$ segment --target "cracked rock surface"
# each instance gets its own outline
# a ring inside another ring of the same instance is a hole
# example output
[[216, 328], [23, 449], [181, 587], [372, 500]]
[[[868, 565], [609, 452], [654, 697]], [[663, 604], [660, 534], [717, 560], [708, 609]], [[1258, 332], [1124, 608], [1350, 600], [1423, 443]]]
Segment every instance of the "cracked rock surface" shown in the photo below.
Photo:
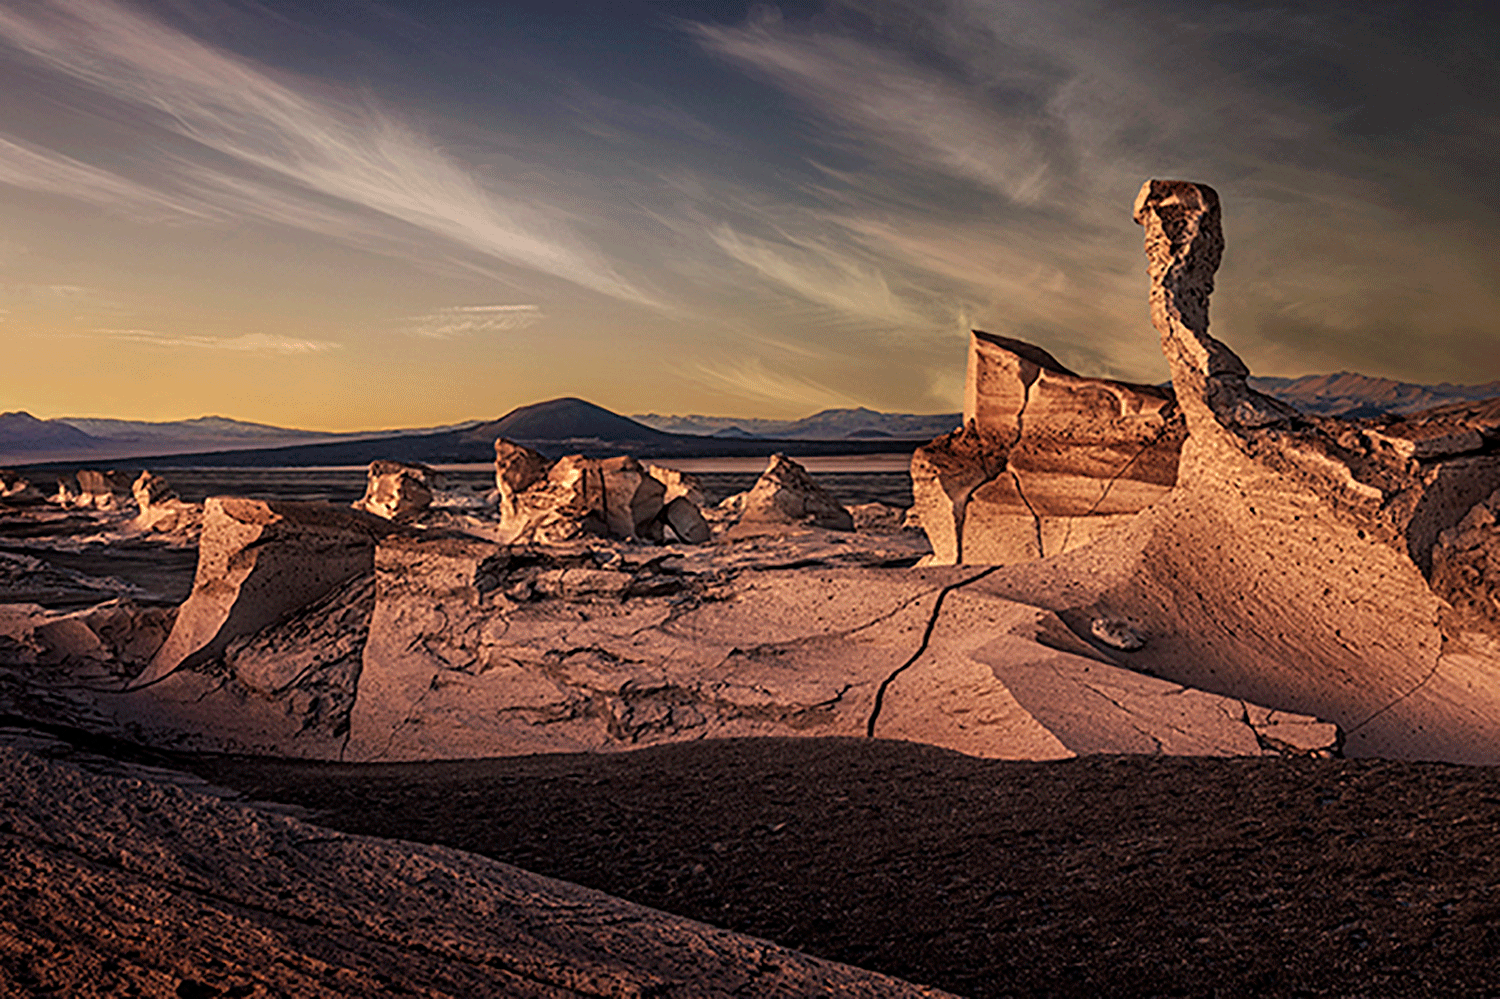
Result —
[[[1241, 702], [1131, 673], [1047, 611], [969, 588], [986, 571], [963, 567], [910, 568], [922, 548], [911, 532], [851, 534], [804, 528], [797, 532], [678, 549], [625, 543], [509, 546], [442, 532], [396, 532], [372, 542], [372, 573], [355, 573], [262, 626], [221, 636], [222, 645], [147, 684], [132, 681], [142, 657], [159, 664], [162, 653], [138, 642], [128, 661], [78, 619], [35, 607], [3, 619], [15, 648], [0, 651], [8, 709], [26, 716], [118, 735], [152, 746], [359, 761], [424, 759], [631, 748], [663, 742], [744, 736], [871, 736], [922, 741], [992, 758], [1061, 758], [1080, 752], [1325, 753], [1338, 749], [1336, 727], [1298, 716], [1305, 738], [1265, 741]], [[168, 624], [178, 635], [192, 600]], [[210, 570], [233, 555], [208, 550]], [[235, 621], [232, 601], [216, 613]]]
[[549, 997], [656, 996], [937, 996], [945, 993], [807, 955], [452, 849], [344, 834], [150, 780], [101, 776], [0, 745], [0, 940], [0, 990], [7, 994], [210, 996], [483, 996]]
[[971, 334], [963, 427], [918, 449], [912, 460], [914, 509], [934, 548], [934, 563], [1010, 564], [1047, 557], [1084, 546], [1167, 494], [1175, 483], [1185, 427], [1171, 392], [1162, 388], [1077, 376], [1040, 347], [976, 330]]

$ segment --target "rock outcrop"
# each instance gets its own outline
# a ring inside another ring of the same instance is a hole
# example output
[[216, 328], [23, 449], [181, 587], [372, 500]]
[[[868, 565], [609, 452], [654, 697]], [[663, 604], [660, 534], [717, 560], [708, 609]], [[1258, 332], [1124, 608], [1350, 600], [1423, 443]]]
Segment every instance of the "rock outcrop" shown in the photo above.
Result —
[[693, 476], [668, 467], [652, 464], [647, 466], [648, 473], [666, 487], [662, 502], [666, 504], [679, 497], [683, 497], [700, 510], [707, 505], [707, 498], [699, 481]]
[[1217, 194], [1201, 184], [1150, 181], [1136, 202], [1135, 217], [1143, 225], [1151, 280], [1151, 307], [1189, 434], [1182, 450], [1177, 485], [1170, 494], [1085, 551], [1009, 568], [978, 584], [980, 590], [1047, 607], [1082, 635], [1096, 618], [1122, 621], [1145, 640], [1142, 649], [1120, 654], [1133, 667], [1184, 685], [1325, 718], [1342, 726], [1347, 753], [1475, 763], [1500, 763], [1500, 652], [1483, 637], [1482, 619], [1456, 613], [1453, 601], [1483, 577], [1464, 571], [1484, 545], [1484, 513], [1470, 514], [1500, 486], [1500, 404], [1476, 403], [1400, 418], [1352, 421], [1306, 416], [1250, 388], [1241, 359], [1208, 333], [1208, 302], [1223, 245]]
[[132, 492], [139, 511], [131, 526], [142, 531], [195, 535], [201, 528], [204, 510], [200, 505], [183, 502], [171, 488], [167, 480], [147, 470], [142, 472], [132, 486]]
[[136, 687], [156, 682], [181, 667], [194, 665], [221, 655], [232, 640], [253, 634], [330, 593], [347, 579], [372, 572], [376, 539], [389, 530], [384, 521], [370, 516], [312, 503], [272, 502], [212, 496], [207, 502], [193, 591], [180, 609], [170, 636], [135, 682]]
[[691, 478], [666, 469], [646, 468], [630, 455], [597, 460], [574, 454], [549, 463], [540, 453], [502, 438], [496, 440], [496, 482], [502, 535], [506, 541], [560, 543], [591, 535], [664, 541], [664, 528], [670, 526], [675, 539], [697, 544], [709, 538], [691, 494], [702, 495]]
[[410, 521], [421, 515], [432, 504], [435, 492], [440, 486], [440, 477], [427, 465], [381, 460], [375, 460], [369, 465], [367, 473], [367, 488], [364, 496], [352, 504], [353, 508], [393, 521]]
[[1077, 376], [1040, 347], [974, 330], [971, 334], [963, 427], [917, 450], [911, 462], [915, 511], [932, 544], [936, 563], [1010, 564], [1054, 555], [1085, 545], [1168, 493], [1176, 482], [1178, 457], [1186, 430], [1171, 393], [1158, 387]]
[[772, 456], [767, 468], [744, 498], [736, 527], [741, 532], [788, 526], [811, 526], [843, 531], [853, 531], [854, 523], [849, 511], [830, 493], [812, 478], [801, 465], [779, 452]]
[[1475, 631], [1489, 634], [1500, 650], [1500, 490], [1473, 507], [1456, 526], [1441, 532], [1432, 552], [1432, 588], [1451, 608], [1447, 630], [1456, 633]]
[[8, 469], [0, 469], [0, 503], [12, 506], [34, 505], [45, 501], [43, 494], [32, 485], [28, 479]]

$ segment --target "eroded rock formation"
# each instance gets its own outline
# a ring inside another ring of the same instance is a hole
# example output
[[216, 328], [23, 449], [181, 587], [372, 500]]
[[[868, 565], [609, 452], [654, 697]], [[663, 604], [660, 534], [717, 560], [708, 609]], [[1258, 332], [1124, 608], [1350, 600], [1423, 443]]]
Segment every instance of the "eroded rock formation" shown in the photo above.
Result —
[[364, 496], [352, 504], [353, 508], [393, 521], [409, 521], [419, 516], [431, 505], [440, 481], [437, 473], [425, 465], [381, 460], [376, 460], [369, 465], [367, 473], [367, 488]]
[[148, 470], [141, 473], [132, 486], [132, 492], [139, 511], [132, 524], [137, 530], [192, 535], [201, 529], [204, 508], [196, 504], [187, 503], [179, 499], [166, 480]]
[[1170, 392], [1158, 387], [1079, 377], [1039, 347], [975, 330], [971, 336], [963, 427], [917, 450], [911, 463], [916, 516], [932, 542], [936, 563], [1010, 564], [1054, 555], [1083, 546], [1168, 493], [1175, 482], [1185, 427]]
[[261, 501], [212, 496], [205, 504], [205, 515], [193, 592], [179, 610], [171, 635], [136, 681], [136, 687], [156, 682], [182, 666], [190, 666], [219, 656], [234, 639], [253, 634], [321, 598], [346, 581], [372, 571], [376, 539], [388, 530], [383, 521], [363, 514], [343, 511], [321, 504]]
[[849, 511], [830, 493], [814, 480], [801, 465], [780, 453], [773, 455], [766, 469], [749, 492], [745, 494], [736, 527], [742, 531], [783, 526], [803, 525], [843, 531], [853, 531], [854, 523]]
[[590, 535], [665, 541], [664, 527], [672, 527], [673, 539], [697, 544], [709, 538], [692, 495], [702, 496], [695, 481], [669, 469], [643, 467], [633, 456], [619, 456], [602, 460], [573, 455], [549, 463], [540, 453], [502, 438], [496, 440], [496, 480], [502, 535], [506, 541], [559, 543]]

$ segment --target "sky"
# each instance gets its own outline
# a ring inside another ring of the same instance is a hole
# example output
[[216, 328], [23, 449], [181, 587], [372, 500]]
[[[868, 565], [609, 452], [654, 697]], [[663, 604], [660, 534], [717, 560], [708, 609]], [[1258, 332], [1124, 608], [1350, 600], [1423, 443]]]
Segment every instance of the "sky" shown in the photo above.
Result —
[[1500, 20], [1481, 3], [1209, 3], [1202, 0], [808, 0], [794, 3], [369, 0], [0, 0], [0, 411], [165, 420], [213, 414], [311, 429], [356, 430], [494, 418], [520, 405], [571, 394], [620, 411], [792, 418], [843, 405], [922, 414], [960, 409], [969, 328], [1038, 343], [1081, 374], [1157, 383], [1167, 376], [1147, 311], [1145, 262], [1131, 202], [1146, 178], [1196, 179], [1221, 193], [1227, 249], [1212, 307], [1212, 329], [1263, 376], [1353, 371], [1411, 381], [1477, 383], [1500, 378]]

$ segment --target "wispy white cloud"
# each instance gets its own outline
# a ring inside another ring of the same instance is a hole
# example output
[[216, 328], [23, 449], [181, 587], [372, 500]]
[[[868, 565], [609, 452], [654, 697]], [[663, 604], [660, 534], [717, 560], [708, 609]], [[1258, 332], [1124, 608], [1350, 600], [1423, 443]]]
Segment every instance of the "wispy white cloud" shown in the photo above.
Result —
[[204, 208], [185, 199], [174, 198], [111, 172], [41, 148], [0, 136], [0, 183], [38, 192], [62, 195], [133, 217], [150, 221], [186, 218], [202, 219], [208, 215]]
[[196, 335], [184, 335], [168, 334], [146, 329], [96, 329], [94, 333], [112, 340], [172, 348], [190, 348], [279, 355], [307, 355], [338, 349], [340, 345], [331, 341], [305, 340], [269, 334], [257, 333], [225, 338]]
[[738, 233], [726, 224], [709, 232], [713, 242], [733, 259], [752, 269], [765, 279], [792, 291], [807, 301], [864, 322], [893, 326], [922, 325], [930, 320], [890, 288], [889, 282], [879, 269], [831, 246], [808, 239], [777, 243]]
[[[239, 170], [254, 169], [352, 209], [375, 213], [497, 260], [556, 277], [618, 299], [651, 305], [652, 299], [624, 277], [574, 230], [566, 213], [545, 208], [517, 193], [507, 194], [442, 150], [431, 137], [371, 105], [278, 76], [236, 55], [211, 47], [114, 0], [55, 0], [0, 11], [0, 39], [55, 71], [134, 108], [144, 120], [224, 157]], [[232, 207], [279, 222], [337, 234], [327, 215], [309, 215], [305, 199], [289, 202], [271, 185], [251, 186], [242, 180], [220, 180], [236, 196]], [[145, 197], [79, 165], [70, 176], [69, 191], [128, 204]], [[200, 178], [216, 161], [207, 156], [193, 165]], [[356, 223], [352, 236], [365, 238]]]
[[739, 27], [697, 25], [692, 29], [706, 49], [765, 76], [801, 100], [815, 112], [842, 127], [847, 137], [883, 146], [884, 158], [900, 158], [915, 168], [937, 171], [978, 185], [1017, 203], [1034, 204], [1047, 192], [1049, 161], [1037, 131], [1046, 122], [1020, 115], [1008, 115], [945, 78], [895, 54], [835, 35], [792, 30], [775, 21], [757, 20]]
[[860, 405], [860, 400], [842, 391], [803, 375], [773, 370], [759, 359], [753, 357], [743, 360], [702, 362], [684, 369], [685, 375], [720, 392], [763, 406], [769, 405], [783, 412], [803, 412], [832, 407], [850, 407]]
[[477, 334], [489, 334], [522, 330], [534, 325], [545, 317], [539, 306], [530, 304], [484, 305], [454, 306], [441, 309], [415, 319], [409, 330], [416, 335], [437, 339], [446, 339]]

